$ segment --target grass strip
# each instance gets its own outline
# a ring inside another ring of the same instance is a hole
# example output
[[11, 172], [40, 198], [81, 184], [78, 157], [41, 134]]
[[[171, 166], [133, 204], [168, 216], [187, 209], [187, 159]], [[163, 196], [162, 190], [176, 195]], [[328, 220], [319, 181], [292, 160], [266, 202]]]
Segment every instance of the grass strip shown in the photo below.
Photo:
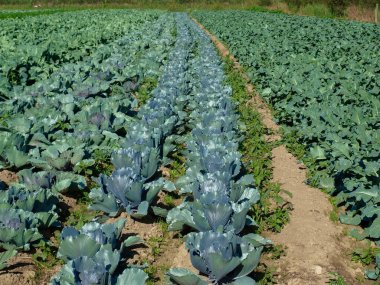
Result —
[[243, 155], [242, 160], [248, 171], [254, 175], [256, 185], [260, 192], [261, 198], [259, 202], [253, 206], [252, 213], [253, 217], [258, 224], [258, 232], [268, 231], [279, 232], [289, 222], [291, 208], [288, 202], [280, 195], [284, 193], [279, 184], [272, 181], [273, 175], [271, 161], [271, 152], [273, 148], [277, 146], [277, 142], [267, 142], [264, 135], [268, 135], [270, 131], [264, 127], [259, 114], [250, 103], [251, 96], [246, 89], [246, 83], [240, 71], [234, 68], [234, 65], [231, 59], [225, 58], [226, 83], [232, 87], [233, 91], [233, 99], [237, 105], [237, 110], [240, 115], [240, 119], [243, 124], [241, 130], [244, 138], [240, 145], [240, 151]]

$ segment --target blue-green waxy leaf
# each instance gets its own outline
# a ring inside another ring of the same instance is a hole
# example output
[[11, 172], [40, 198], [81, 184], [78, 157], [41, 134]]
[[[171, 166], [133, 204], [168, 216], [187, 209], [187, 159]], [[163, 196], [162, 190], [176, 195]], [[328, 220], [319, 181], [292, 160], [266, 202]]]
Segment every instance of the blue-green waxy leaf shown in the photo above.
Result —
[[173, 268], [168, 271], [164, 274], [167, 276], [166, 284], [191, 285], [207, 285], [208, 283], [192, 272], [187, 269], [181, 268]]
[[75, 238], [71, 237], [70, 236], [61, 241], [57, 256], [65, 260], [72, 260], [79, 257], [84, 256], [93, 257], [100, 249], [101, 245], [91, 238], [85, 235], [80, 235]]
[[10, 164], [15, 166], [18, 168], [19, 168], [27, 164], [28, 164], [29, 158], [25, 153], [16, 149], [16, 147], [12, 147], [8, 149], [7, 148], [5, 156]]
[[361, 221], [361, 217], [358, 215], [354, 216], [347, 214], [341, 214], [339, 218], [342, 223], [346, 224], [355, 225], [359, 225]]
[[209, 255], [209, 259], [213, 261], [209, 263], [210, 267], [209, 269], [212, 273], [213, 277], [215, 277], [217, 281], [218, 280], [222, 279], [224, 277], [233, 270], [239, 265], [241, 261], [238, 257], [234, 257], [227, 261], [221, 256], [217, 253], [210, 253]]
[[364, 232], [370, 237], [373, 238], [377, 239], [380, 238], [380, 217], [377, 217], [377, 218], [373, 220], [371, 225], [367, 228], [366, 228]]
[[140, 237], [136, 236], [132, 236], [128, 237], [123, 243], [124, 248], [125, 247], [129, 247], [143, 242], [143, 241]]
[[230, 283], [227, 284], [229, 285], [256, 285], [257, 283], [252, 278], [245, 276], [241, 278], [239, 278]]
[[148, 276], [143, 270], [135, 268], [128, 268], [123, 271], [123, 272], [117, 279], [116, 285], [122, 285], [126, 284], [135, 285], [140, 285], [145, 284], [148, 278]]
[[319, 146], [315, 146], [315, 147], [310, 148], [310, 152], [313, 158], [317, 160], [322, 160], [326, 159], [324, 150]]
[[17, 254], [17, 251], [15, 250], [8, 250], [1, 253], [0, 254], [0, 270], [5, 269], [3, 268], [7, 267], [7, 263], [6, 262]]

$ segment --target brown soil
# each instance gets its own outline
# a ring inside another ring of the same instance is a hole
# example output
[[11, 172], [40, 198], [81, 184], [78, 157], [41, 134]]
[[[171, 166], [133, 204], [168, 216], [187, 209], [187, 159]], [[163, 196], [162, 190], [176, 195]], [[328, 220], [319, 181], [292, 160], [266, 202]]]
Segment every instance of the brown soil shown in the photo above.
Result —
[[[146, 262], [149, 266], [148, 270], [151, 274], [154, 280], [154, 284], [164, 284], [164, 275], [167, 270], [172, 267], [182, 267], [191, 268], [190, 260], [186, 250], [183, 245], [183, 240], [177, 236], [175, 232], [168, 232], [162, 226], [157, 219], [152, 219], [150, 216], [139, 220], [129, 217], [124, 213], [120, 216], [127, 219], [124, 230], [122, 232], [125, 237], [136, 235], [140, 237], [143, 241], [143, 243], [133, 246], [130, 250], [130, 254], [128, 257], [128, 264], [139, 265], [144, 265]], [[116, 219], [110, 219], [109, 222], [112, 222]], [[188, 264], [184, 266], [179, 262], [185, 262], [182, 264]]]
[[6, 170], [4, 170], [0, 171], [0, 181], [2, 181], [8, 185], [13, 182], [15, 182], [19, 179], [18, 178], [16, 174], [16, 173]]
[[302, 284], [326, 284], [331, 276], [329, 272], [337, 272], [345, 278], [347, 284], [357, 284], [356, 276], [363, 276], [363, 269], [357, 264], [350, 261], [349, 252], [355, 247], [354, 240], [344, 235], [344, 226], [333, 222], [329, 219], [329, 215], [333, 209], [327, 195], [320, 191], [305, 184], [307, 169], [297, 161], [296, 158], [288, 152], [284, 146], [280, 146], [272, 150], [273, 160], [273, 180], [281, 184], [282, 188], [292, 193], [291, 202], [294, 208], [291, 214], [290, 223], [278, 234], [270, 233], [266, 235], [276, 244], [282, 244], [287, 247], [286, 256], [278, 260], [275, 264], [278, 268], [278, 276], [279, 284], [295, 285]]
[[13, 285], [17, 284], [22, 285], [34, 285], [34, 279], [36, 275], [36, 272], [31, 256], [27, 254], [19, 254], [9, 262], [10, 266], [4, 270], [0, 271], [0, 285]]
[[[282, 244], [286, 249], [286, 255], [275, 261], [269, 261], [269, 266], [276, 266], [278, 284], [287, 285], [318, 285], [327, 284], [331, 276], [330, 272], [337, 272], [345, 278], [347, 284], [353, 285], [359, 283], [355, 276], [363, 278], [363, 268], [350, 260], [349, 252], [360, 243], [344, 235], [344, 226], [331, 221], [329, 215], [333, 209], [326, 194], [305, 184], [307, 170], [305, 166], [299, 163], [291, 153], [282, 145], [272, 150], [273, 181], [281, 184], [283, 190], [289, 191], [292, 195], [290, 202], [294, 208], [290, 220], [280, 234], [268, 233], [264, 235], [276, 244]], [[279, 126], [275, 124], [269, 107], [260, 97], [246, 75], [242, 74], [247, 83], [247, 92], [253, 96], [248, 103], [261, 114], [263, 124], [273, 133], [266, 140], [273, 141], [280, 139], [278, 132]], [[242, 67], [221, 42], [201, 25], [193, 19], [210, 37], [223, 57], [229, 57], [234, 63], [236, 69], [243, 71]], [[373, 284], [369, 280], [360, 284]]]

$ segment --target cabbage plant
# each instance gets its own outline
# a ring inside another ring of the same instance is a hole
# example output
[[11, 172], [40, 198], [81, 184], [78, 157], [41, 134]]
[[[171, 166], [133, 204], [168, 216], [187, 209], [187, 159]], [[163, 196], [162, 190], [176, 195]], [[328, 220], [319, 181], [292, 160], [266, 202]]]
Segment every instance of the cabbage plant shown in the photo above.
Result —
[[144, 284], [148, 276], [142, 270], [128, 268], [119, 274], [117, 270], [118, 266], [124, 259], [124, 252], [126, 248], [141, 242], [140, 238], [136, 236], [131, 236], [122, 242], [121, 236], [125, 223], [125, 219], [119, 219], [115, 223], [101, 224], [94, 222], [86, 223], [80, 230], [70, 227], [65, 227], [62, 232], [61, 237], [61, 243], [59, 247], [57, 256], [67, 262], [62, 268], [60, 272], [53, 277], [51, 284], [71, 284], [75, 285], [84, 284], [116, 285], [127, 284]]
[[95, 255], [90, 257], [86, 256], [81, 256], [69, 261], [69, 262], [62, 267], [61, 271], [56, 274], [51, 281], [50, 285], [91, 285], [95, 284], [100, 285], [122, 285], [126, 284], [131, 285], [143, 285], [148, 278], [148, 275], [143, 270], [135, 268], [127, 268], [119, 275], [115, 272], [118, 266], [121, 261], [121, 257], [119, 251], [113, 250], [109, 244], [107, 244], [97, 251]]
[[238, 234], [246, 224], [250, 225], [255, 224], [253, 220], [247, 214], [253, 204], [259, 200], [259, 194], [257, 190], [250, 185], [253, 181], [252, 176], [245, 176], [236, 182], [232, 181], [227, 185], [216, 176], [210, 174], [204, 175], [198, 174], [197, 180], [191, 186], [194, 200], [187, 199], [180, 205], [170, 210], [167, 215], [168, 230], [182, 230], [184, 225], [191, 227], [199, 231], [217, 230], [222, 231], [233, 231]]
[[9, 250], [16, 249], [29, 250], [31, 245], [32, 244], [40, 240], [42, 237], [38, 230], [38, 226], [40, 226], [40, 220], [36, 216], [29, 212], [19, 209], [15, 209], [10, 205], [4, 204], [0, 204], [0, 247]]
[[125, 224], [125, 219], [120, 219], [114, 223], [104, 224], [100, 224], [96, 222], [86, 223], [79, 231], [72, 227], [65, 227], [61, 234], [61, 242], [58, 251], [57, 256], [65, 260], [72, 260], [76, 258], [85, 256], [92, 257], [105, 245], [110, 245], [112, 250], [117, 250], [122, 251], [124, 248], [141, 242], [141, 239], [135, 236], [128, 237], [124, 242], [120, 241], [122, 230]]
[[117, 215], [120, 210], [123, 209], [132, 216], [137, 217], [142, 217], [147, 215], [149, 205], [153, 200], [163, 186], [162, 180], [144, 184], [145, 180], [138, 176], [132, 168], [128, 167], [114, 170], [111, 176], [102, 175], [96, 180], [101, 187], [91, 190], [90, 197], [93, 201], [93, 205], [90, 205], [90, 209], [103, 211], [112, 216]]
[[[186, 246], [189, 251], [191, 261], [194, 267], [202, 273], [208, 276], [209, 280], [216, 284], [255, 284], [254, 280], [247, 277], [258, 265], [263, 246], [271, 242], [255, 234], [250, 234], [240, 237], [231, 232], [223, 233], [211, 231], [206, 232], [192, 233], [186, 236]], [[172, 270], [167, 273], [172, 284], [188, 285], [195, 284], [207, 284], [194, 274], [183, 270]]]

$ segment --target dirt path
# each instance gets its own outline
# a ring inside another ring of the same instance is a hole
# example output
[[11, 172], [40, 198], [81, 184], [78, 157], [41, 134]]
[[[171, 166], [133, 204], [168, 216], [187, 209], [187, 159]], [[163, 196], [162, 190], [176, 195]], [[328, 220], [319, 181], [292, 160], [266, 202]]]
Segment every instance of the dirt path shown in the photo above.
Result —
[[[293, 196], [289, 199], [294, 208], [290, 221], [279, 234], [267, 233], [266, 237], [271, 239], [276, 244], [282, 244], [287, 248], [285, 256], [272, 264], [277, 268], [278, 278], [278, 284], [289, 285], [318, 285], [327, 284], [331, 276], [329, 272], [337, 272], [345, 278], [347, 284], [355, 285], [360, 283], [354, 277], [363, 275], [363, 268], [350, 261], [349, 253], [354, 247], [354, 240], [342, 234], [344, 227], [331, 221], [328, 216], [332, 210], [332, 206], [326, 195], [317, 189], [312, 188], [305, 184], [307, 169], [297, 161], [295, 157], [287, 151], [287, 149], [282, 145], [272, 150], [273, 180], [281, 184], [283, 189], [290, 192]], [[260, 113], [264, 125], [271, 131], [272, 135], [267, 138], [268, 142], [280, 139], [278, 132], [279, 126], [275, 124], [270, 109], [257, 93], [247, 76], [243, 73], [243, 77], [246, 81], [248, 93], [252, 95], [252, 100], [248, 103]], [[229, 57], [234, 63], [234, 67], [243, 72], [243, 68], [220, 41], [195, 20], [193, 19], [210, 37], [223, 57]], [[374, 284], [365, 281], [361, 284]]]
[[273, 172], [274, 180], [282, 185], [283, 189], [290, 191], [294, 195], [291, 199], [294, 209], [291, 215], [290, 223], [278, 234], [269, 233], [268, 237], [278, 244], [284, 244], [287, 248], [287, 256], [280, 259], [277, 263], [279, 270], [279, 276], [280, 284], [296, 285], [311, 284], [319, 285], [327, 283], [331, 277], [330, 272], [337, 272], [344, 277], [348, 284], [357, 284], [356, 275], [362, 275], [362, 269], [356, 264], [350, 261], [349, 254], [351, 249], [354, 247], [352, 239], [343, 235], [343, 226], [332, 222], [329, 218], [329, 215], [332, 210], [332, 205], [329, 203], [327, 195], [317, 189], [310, 187], [304, 183], [306, 176], [306, 171], [305, 167], [297, 162], [296, 158], [289, 153], [283, 145], [272, 150], [273, 160]]

